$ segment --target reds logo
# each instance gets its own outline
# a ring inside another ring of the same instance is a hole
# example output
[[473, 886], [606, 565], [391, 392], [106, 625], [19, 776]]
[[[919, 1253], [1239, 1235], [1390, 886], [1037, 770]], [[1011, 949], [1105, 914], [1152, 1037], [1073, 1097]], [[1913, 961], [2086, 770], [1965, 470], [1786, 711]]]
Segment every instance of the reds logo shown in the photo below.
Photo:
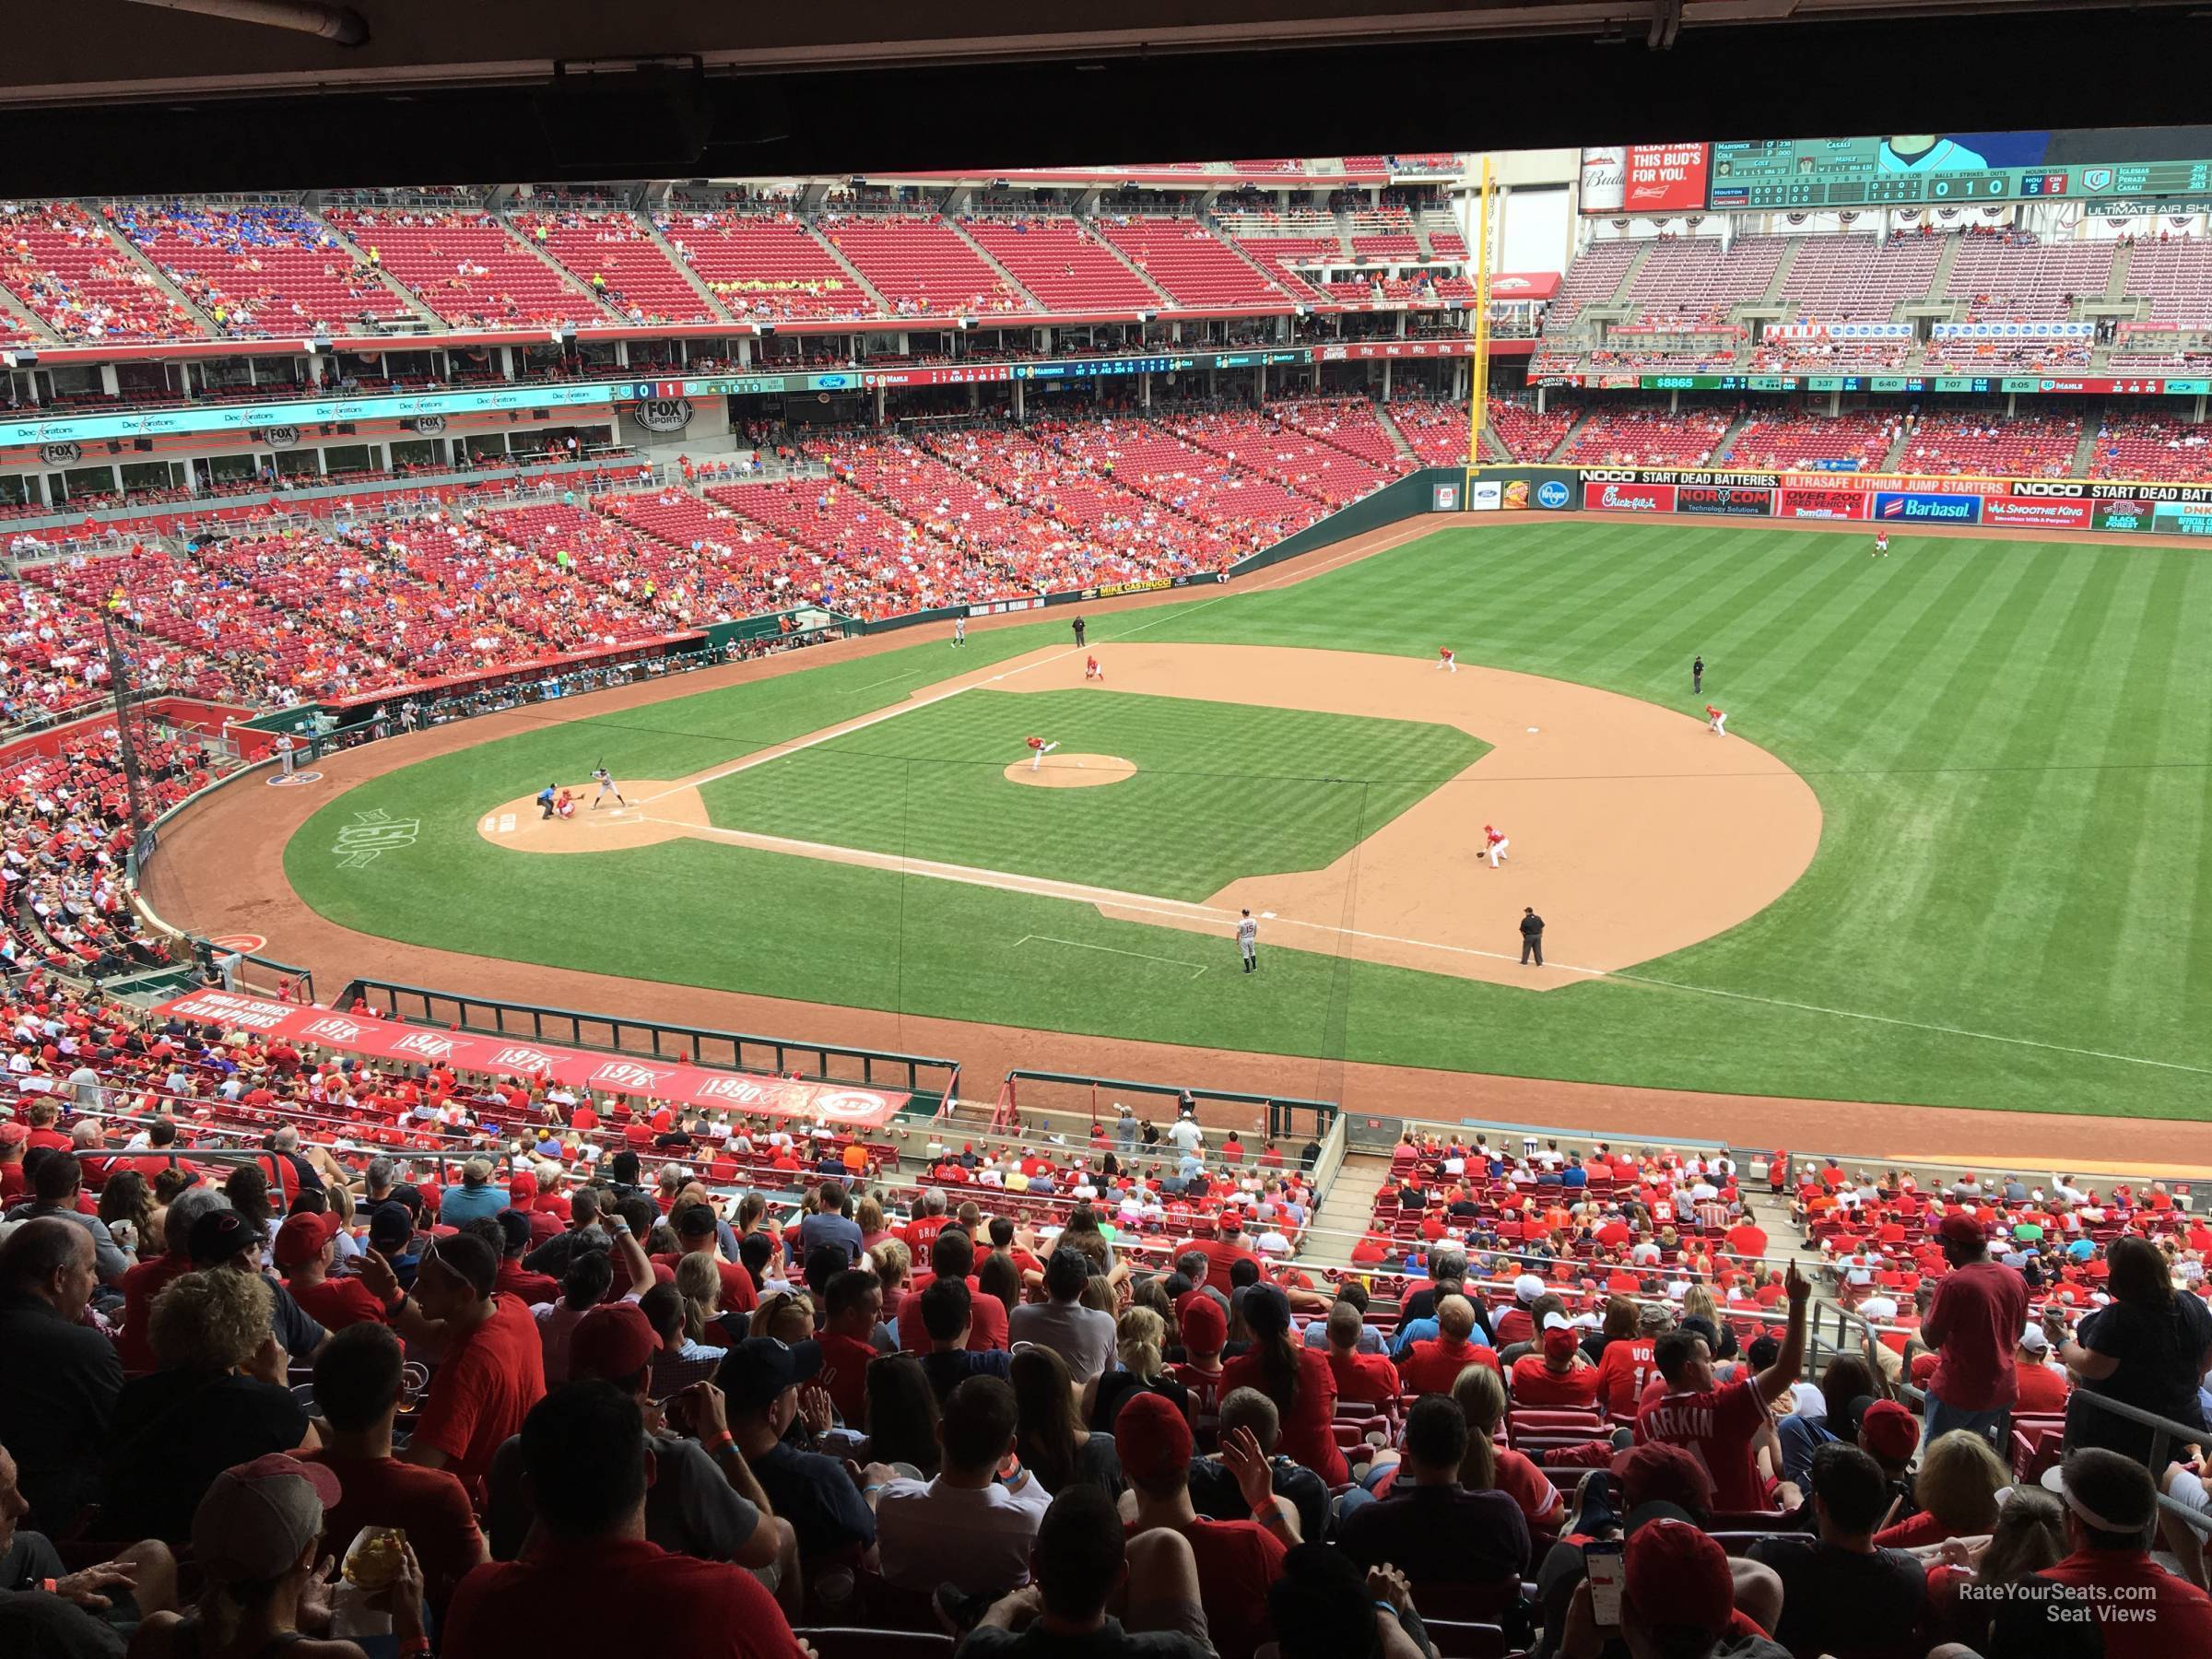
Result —
[[847, 1089], [824, 1090], [815, 1098], [814, 1107], [818, 1114], [827, 1118], [848, 1119], [865, 1119], [880, 1112], [885, 1103], [883, 1096], [865, 1091]]
[[549, 1072], [555, 1064], [553, 1057], [535, 1049], [524, 1046], [512, 1046], [497, 1051], [487, 1063], [488, 1069], [519, 1073]]
[[663, 1077], [674, 1075], [672, 1070], [658, 1068], [633, 1062], [617, 1061], [602, 1065], [590, 1076], [589, 1084], [614, 1088], [626, 1088], [649, 1092], [655, 1088]]
[[398, 1039], [393, 1045], [394, 1052], [419, 1055], [435, 1060], [442, 1060], [453, 1051], [455, 1044], [445, 1037], [433, 1032], [418, 1031], [409, 1033]]
[[316, 1018], [307, 1023], [300, 1032], [300, 1037], [350, 1045], [359, 1040], [363, 1028], [354, 1020], [330, 1016]]

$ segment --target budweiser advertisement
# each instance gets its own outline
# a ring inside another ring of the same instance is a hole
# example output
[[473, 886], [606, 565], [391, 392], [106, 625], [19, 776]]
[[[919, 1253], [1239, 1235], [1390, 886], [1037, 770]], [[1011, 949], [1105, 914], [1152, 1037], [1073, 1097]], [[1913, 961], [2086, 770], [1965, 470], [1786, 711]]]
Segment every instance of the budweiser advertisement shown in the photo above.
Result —
[[207, 990], [173, 999], [153, 1010], [156, 1015], [218, 1025], [228, 1030], [406, 1065], [436, 1065], [490, 1077], [532, 1077], [595, 1092], [659, 1100], [702, 1109], [818, 1121], [852, 1128], [879, 1129], [905, 1104], [908, 1095], [830, 1082], [803, 1082], [674, 1062], [656, 1056], [632, 1056], [374, 1018], [233, 993]]
[[1630, 214], [1653, 215], [1702, 212], [1706, 206], [1709, 147], [1701, 142], [1626, 146], [1623, 210]]

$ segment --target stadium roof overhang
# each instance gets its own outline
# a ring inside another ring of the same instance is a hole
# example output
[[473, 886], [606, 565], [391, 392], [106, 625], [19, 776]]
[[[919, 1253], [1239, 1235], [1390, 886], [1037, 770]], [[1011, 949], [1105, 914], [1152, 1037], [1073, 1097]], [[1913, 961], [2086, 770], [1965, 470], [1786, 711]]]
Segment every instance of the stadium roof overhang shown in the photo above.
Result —
[[1508, 0], [1454, 6], [1385, 0], [1138, 0], [1047, 8], [1021, 0], [919, 6], [858, 0], [776, 7], [674, 0], [636, 6], [582, 0], [476, 5], [424, 0], [81, 0], [42, 27], [18, 18], [0, 60], [0, 137], [11, 158], [8, 190], [21, 194], [571, 178], [833, 174], [865, 168], [994, 168], [1096, 161], [1141, 147], [1160, 156], [1404, 152], [1693, 137], [1776, 137], [1924, 128], [1936, 99], [1943, 125], [1964, 130], [2192, 121], [2201, 114], [2193, 76], [2070, 74], [2083, 61], [2202, 62], [2212, 30], [2201, 6], [2134, 0]]

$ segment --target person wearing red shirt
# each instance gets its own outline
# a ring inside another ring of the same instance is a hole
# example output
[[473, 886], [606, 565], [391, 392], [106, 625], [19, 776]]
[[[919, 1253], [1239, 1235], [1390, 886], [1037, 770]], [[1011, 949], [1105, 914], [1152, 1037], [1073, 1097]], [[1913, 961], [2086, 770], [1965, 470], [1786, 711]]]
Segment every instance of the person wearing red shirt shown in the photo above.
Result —
[[1574, 1326], [1560, 1314], [1547, 1313], [1539, 1351], [1524, 1355], [1514, 1361], [1510, 1379], [1513, 1405], [1527, 1407], [1575, 1408], [1594, 1406], [1600, 1384], [1599, 1371], [1579, 1351]]
[[[1657, 1340], [1653, 1355], [1665, 1392], [1640, 1410], [1633, 1430], [1637, 1442], [1657, 1441], [1682, 1446], [1699, 1456], [1713, 1480], [1716, 1509], [1758, 1512], [1769, 1508], [1770, 1494], [1757, 1469], [1752, 1450], [1754, 1438], [1766, 1422], [1769, 1405], [1797, 1382], [1802, 1370], [1810, 1286], [1792, 1262], [1787, 1271], [1788, 1324], [1774, 1362], [1762, 1371], [1745, 1375], [1725, 1385], [1715, 1385], [1711, 1351], [1702, 1334], [1677, 1329]], [[1795, 1507], [1800, 1496], [1784, 1481], [1774, 1494], [1783, 1508]]]
[[1262, 1282], [1268, 1281], [1266, 1265], [1243, 1241], [1241, 1218], [1233, 1212], [1218, 1218], [1218, 1237], [1188, 1239], [1175, 1247], [1177, 1255], [1194, 1251], [1206, 1258], [1208, 1282], [1218, 1288], [1230, 1287], [1235, 1263], [1249, 1259], [1260, 1271]]
[[1437, 1301], [1436, 1313], [1439, 1336], [1413, 1341], [1397, 1361], [1404, 1393], [1418, 1394], [1449, 1394], [1460, 1371], [1470, 1364], [1481, 1364], [1501, 1371], [1500, 1358], [1494, 1349], [1471, 1340], [1476, 1324], [1472, 1303], [1462, 1296], [1449, 1295]]
[[[384, 1306], [388, 1322], [412, 1345], [437, 1340], [443, 1353], [405, 1455], [406, 1462], [426, 1467], [453, 1469], [477, 1499], [496, 1452], [545, 1393], [542, 1342], [529, 1309], [516, 1297], [495, 1295], [498, 1258], [484, 1239], [465, 1233], [431, 1241], [421, 1257], [413, 1291], [403, 1296], [388, 1264], [373, 1248], [363, 1258], [361, 1279]], [[604, 1218], [609, 1226], [624, 1225], [618, 1217]]]
[[1115, 1449], [1135, 1500], [1135, 1518], [1126, 1529], [1132, 1538], [1160, 1527], [1176, 1531], [1188, 1540], [1196, 1560], [1201, 1600], [1214, 1648], [1222, 1659], [1246, 1659], [1276, 1635], [1267, 1610], [1267, 1588], [1280, 1576], [1287, 1547], [1300, 1541], [1296, 1513], [1289, 1502], [1273, 1492], [1270, 1464], [1247, 1428], [1226, 1436], [1223, 1461], [1235, 1476], [1252, 1519], [1218, 1521], [1197, 1515], [1187, 1487], [1194, 1447], [1192, 1430], [1182, 1411], [1163, 1394], [1147, 1393], [1132, 1395], [1114, 1418]]
[[974, 1300], [968, 1347], [971, 1350], [1005, 1349], [1009, 1346], [1006, 1306], [995, 1297], [984, 1295], [974, 1273], [973, 1241], [956, 1226], [938, 1231], [932, 1246], [928, 1273], [916, 1273], [898, 1309], [897, 1324], [901, 1350], [912, 1353], [927, 1352], [927, 1338], [921, 1312], [921, 1294], [937, 1277], [964, 1278]]
[[1389, 1253], [1383, 1242], [1376, 1234], [1371, 1232], [1362, 1236], [1350, 1253], [1350, 1261], [1354, 1265], [1367, 1266], [1379, 1265], [1387, 1259]]
[[[2212, 1595], [2159, 1566], [2148, 1552], [2159, 1513], [2156, 1487], [2144, 1465], [2106, 1449], [2077, 1450], [2042, 1477], [2065, 1506], [2070, 1555], [2021, 1583], [1997, 1607], [1989, 1653], [2004, 1655], [2092, 1652], [2110, 1659], [2167, 1659], [2171, 1655], [2212, 1653]], [[2052, 1631], [2079, 1623], [2094, 1623], [2100, 1645], [2058, 1646]]]
[[488, 1558], [487, 1545], [459, 1479], [448, 1470], [414, 1467], [393, 1455], [394, 1426], [403, 1395], [403, 1354], [399, 1341], [380, 1321], [349, 1326], [318, 1352], [314, 1372], [315, 1404], [332, 1436], [326, 1444], [298, 1455], [333, 1470], [342, 1488], [341, 1501], [325, 1514], [326, 1537], [349, 1541], [363, 1524], [403, 1528], [419, 1558], [428, 1601], [441, 1616], [462, 1577]]
[[1921, 1326], [1921, 1339], [1940, 1356], [1928, 1387], [1925, 1406], [1926, 1437], [1931, 1441], [1954, 1429], [1966, 1429], [1990, 1439], [1999, 1433], [2018, 1394], [2013, 1354], [2026, 1324], [2029, 1298], [2026, 1281], [2018, 1271], [1987, 1259], [1987, 1225], [1978, 1217], [1956, 1211], [1944, 1217], [1936, 1230], [1949, 1271], [1938, 1281], [1934, 1300]]
[[560, 1282], [550, 1276], [524, 1268], [522, 1259], [533, 1242], [533, 1230], [528, 1217], [512, 1207], [500, 1213], [493, 1220], [500, 1230], [501, 1254], [493, 1288], [500, 1296], [512, 1296], [531, 1306], [547, 1305], [559, 1300]]
[[1331, 1309], [1327, 1323], [1327, 1360], [1337, 1384], [1339, 1401], [1394, 1407], [1401, 1390], [1397, 1368], [1382, 1354], [1362, 1354], [1357, 1350], [1364, 1327], [1360, 1309], [1351, 1300], [1337, 1300]]
[[330, 1272], [335, 1257], [335, 1239], [343, 1225], [337, 1214], [305, 1212], [289, 1217], [277, 1230], [271, 1251], [273, 1262], [299, 1305], [327, 1330], [335, 1331], [360, 1324], [383, 1324], [383, 1307], [358, 1277], [333, 1277]]
[[865, 1379], [868, 1367], [879, 1355], [870, 1339], [882, 1316], [883, 1296], [880, 1279], [867, 1268], [849, 1268], [832, 1277], [824, 1290], [825, 1322], [818, 1342], [822, 1354], [821, 1382], [847, 1427], [857, 1429], [865, 1423]]
[[0, 1207], [8, 1206], [27, 1194], [27, 1188], [22, 1169], [22, 1159], [28, 1144], [29, 1129], [20, 1123], [12, 1120], [0, 1123]]
[[1656, 1373], [1654, 1356], [1655, 1341], [1672, 1326], [1672, 1317], [1667, 1307], [1653, 1303], [1640, 1307], [1636, 1334], [1614, 1339], [1606, 1345], [1598, 1363], [1598, 1404], [1614, 1418], [1626, 1419], [1634, 1417], [1641, 1391]]
[[2071, 1389], [2066, 1374], [2048, 1364], [2050, 1346], [2048, 1335], [2041, 1327], [2030, 1326], [2022, 1335], [2016, 1352], [2016, 1397], [2013, 1408], [2014, 1415], [2054, 1415], [2064, 1413]]
[[646, 1540], [644, 1516], [649, 1461], [642, 1414], [636, 1401], [610, 1382], [588, 1382], [570, 1385], [535, 1406], [521, 1425], [521, 1458], [535, 1500], [535, 1526], [518, 1560], [484, 1565], [469, 1574], [453, 1597], [439, 1646], [455, 1659], [512, 1653], [604, 1652], [633, 1642], [640, 1607], [684, 1632], [685, 1652], [700, 1659], [799, 1659], [803, 1652], [776, 1602], [752, 1573], [738, 1565], [669, 1553]]
[[1274, 1401], [1281, 1419], [1278, 1452], [1312, 1471], [1331, 1487], [1348, 1481], [1348, 1466], [1334, 1438], [1333, 1422], [1338, 1385], [1324, 1351], [1304, 1347], [1293, 1330], [1288, 1301], [1280, 1289], [1258, 1284], [1244, 1293], [1243, 1315], [1253, 1340], [1252, 1350], [1223, 1364], [1221, 1388], [1224, 1394], [1240, 1387], [1254, 1387]]
[[719, 1232], [713, 1209], [704, 1203], [678, 1204], [669, 1220], [681, 1246], [677, 1253], [660, 1253], [652, 1258], [656, 1265], [667, 1267], [672, 1274], [685, 1253], [705, 1253], [713, 1259], [721, 1283], [720, 1304], [724, 1311], [750, 1313], [758, 1305], [758, 1292], [751, 1275], [741, 1264], [727, 1261], [719, 1253]]

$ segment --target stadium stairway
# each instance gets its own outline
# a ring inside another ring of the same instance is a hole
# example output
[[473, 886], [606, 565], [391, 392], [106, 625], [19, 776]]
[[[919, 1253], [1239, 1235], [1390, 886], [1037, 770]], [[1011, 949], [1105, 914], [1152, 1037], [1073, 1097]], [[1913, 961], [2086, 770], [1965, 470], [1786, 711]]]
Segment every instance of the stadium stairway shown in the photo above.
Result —
[[1755, 302], [1760, 309], [1779, 304], [1785, 284], [1806, 239], [1800, 237], [1787, 238], [1783, 249], [1769, 285]]
[[1913, 429], [1900, 425], [1898, 435], [1883, 458], [1882, 471], [1886, 473], [1895, 473], [1901, 467]]
[[1344, 1158], [1308, 1228], [1308, 1247], [1299, 1253], [1301, 1262], [1324, 1265], [1349, 1266], [1349, 1247], [1366, 1232], [1371, 1224], [1376, 1196], [1390, 1177], [1390, 1159], [1375, 1155], [1354, 1155]]
[[649, 240], [661, 251], [671, 265], [682, 274], [688, 284], [707, 306], [713, 316], [727, 316], [732, 314], [688, 262], [679, 255], [674, 246], [653, 221], [651, 215], [640, 215], [639, 218]]
[[1278, 295], [1287, 295], [1281, 285], [1270, 272], [1244, 248], [1237, 238], [1211, 215], [1205, 215], [1201, 221], [1208, 232], [1254, 272], [1267, 289]]
[[127, 258], [151, 277], [154, 287], [167, 297], [187, 315], [198, 322], [208, 335], [221, 337], [224, 332], [208, 312], [196, 304], [163, 273], [158, 264], [129, 238], [119, 233], [102, 215], [100, 202], [83, 198], [77, 204], [95, 223], [100, 226], [110, 243], [121, 250]]
[[0, 288], [0, 316], [4, 316], [31, 341], [43, 343], [55, 341], [57, 337], [29, 309], [5, 288]]
[[818, 225], [810, 218], [802, 221], [804, 229], [870, 300], [879, 316], [895, 315], [895, 310], [837, 246], [821, 230]]
[[2089, 477], [2098, 448], [2098, 422], [2092, 418], [2083, 421], [2080, 435], [2067, 475], [2077, 478]]
[[[1556, 462], [1570, 452], [1576, 441], [1583, 428], [1596, 411], [1594, 407], [1583, 412], [1567, 430], [1554, 450], [1539, 459], [1545, 462]], [[1510, 453], [1500, 446], [1500, 453]], [[1496, 442], [1496, 435], [1491, 433], [1491, 441]], [[1486, 417], [1486, 430], [1488, 424]]]
[[1930, 279], [1926, 299], [1930, 300], [1948, 299], [1948, 284], [1957, 262], [1958, 254], [1966, 239], [1962, 236], [1947, 235], [1940, 239], [1943, 244], [1934, 271]]
[[963, 227], [954, 219], [947, 218], [943, 220], [959, 241], [966, 246], [1007, 285], [1010, 291], [1018, 295], [1040, 311], [1048, 312], [1054, 308], [1044, 303], [1017, 278], [1011, 271], [994, 256]]
[[1758, 417], [1756, 412], [1747, 410], [1735, 418], [1716, 441], [1711, 453], [1709, 465], [1719, 465], [1725, 464], [1724, 458], [1730, 456], [1735, 444], [1743, 430]]
[[521, 234], [507, 214], [500, 213], [495, 215], [509, 241], [520, 245], [559, 278], [564, 287], [581, 289], [592, 295], [593, 301], [606, 316], [620, 320], [621, 314], [604, 293], [594, 290], [587, 282], [531, 238]]
[[1124, 250], [1100, 231], [1094, 218], [1079, 212], [1075, 218], [1090, 234], [1095, 242], [1151, 290], [1165, 309], [1178, 309], [1178, 303], [1171, 293], [1147, 271], [1140, 267]]
[[[1398, 429], [1386, 404], [1376, 404], [1377, 420], [1397, 453], [1416, 465], [1421, 465], [1418, 454]], [[1487, 433], [1487, 420], [1486, 431], [1490, 442], [1495, 444], [1495, 435]]]
[[[406, 306], [418, 324], [411, 333], [445, 333], [448, 326], [430, 307], [381, 264], [369, 261], [365, 248], [322, 214], [302, 208], [303, 212], [335, 240], [336, 245], [352, 255], [359, 266], [373, 271], [379, 282]], [[395, 327], [395, 324], [386, 323], [383, 328], [388, 332]]]

